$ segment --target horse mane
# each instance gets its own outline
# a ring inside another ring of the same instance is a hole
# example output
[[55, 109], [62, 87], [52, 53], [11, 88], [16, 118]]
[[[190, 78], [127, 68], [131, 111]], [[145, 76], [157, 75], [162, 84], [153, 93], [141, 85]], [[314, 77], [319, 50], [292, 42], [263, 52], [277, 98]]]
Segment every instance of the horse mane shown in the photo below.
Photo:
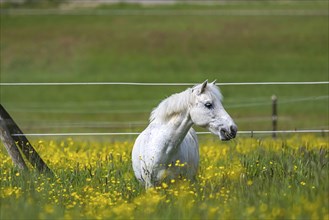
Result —
[[180, 93], [177, 93], [172, 95], [160, 102], [160, 104], [155, 108], [153, 110], [150, 116], [150, 122], [155, 121], [153, 120], [167, 121], [170, 116], [181, 113], [185, 109], [187, 109], [188, 105], [189, 105], [191, 93], [191, 89], [190, 88]]
[[[149, 121], [151, 122], [157, 120], [162, 121], [160, 122], [166, 121], [174, 115], [180, 114], [181, 113], [188, 108], [188, 107], [191, 102], [191, 97], [193, 96], [192, 91], [197, 88], [201, 84], [194, 86], [193, 88], [189, 88], [182, 92], [178, 93], [176, 93], [172, 95], [160, 102], [160, 103], [157, 107], [153, 109], [152, 113], [151, 113]], [[212, 98], [222, 100], [222, 96], [220, 91], [219, 89], [216, 85], [212, 84], [209, 83], [206, 88], [205, 92], [209, 93]]]

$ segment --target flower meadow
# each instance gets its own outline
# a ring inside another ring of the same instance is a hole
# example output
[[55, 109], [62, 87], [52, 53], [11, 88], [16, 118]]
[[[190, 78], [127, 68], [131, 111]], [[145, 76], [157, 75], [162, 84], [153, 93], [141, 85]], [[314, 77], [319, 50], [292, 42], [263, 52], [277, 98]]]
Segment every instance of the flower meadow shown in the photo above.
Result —
[[[28, 172], [24, 172], [15, 167], [1, 143], [0, 152], [0, 219], [7, 219], [329, 219], [329, 160], [328, 155], [329, 149], [327, 136], [298, 135], [274, 139], [268, 138], [238, 138], [234, 141], [224, 142], [212, 139], [200, 141], [200, 165], [197, 177], [191, 181], [183, 178], [169, 180], [154, 188], [146, 190], [135, 180], [131, 164], [131, 152], [134, 141], [111, 141], [105, 142], [76, 140], [71, 138], [56, 140], [33, 140], [32, 144], [56, 175], [40, 174], [32, 168]], [[184, 166], [179, 160], [173, 166]]]

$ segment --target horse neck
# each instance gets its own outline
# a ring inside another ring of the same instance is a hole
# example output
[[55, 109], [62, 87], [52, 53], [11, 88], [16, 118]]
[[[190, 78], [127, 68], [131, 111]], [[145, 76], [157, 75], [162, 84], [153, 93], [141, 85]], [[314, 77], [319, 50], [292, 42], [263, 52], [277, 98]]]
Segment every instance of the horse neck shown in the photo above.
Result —
[[163, 142], [169, 151], [178, 147], [179, 147], [186, 135], [190, 129], [192, 127], [193, 123], [188, 113], [185, 114], [175, 115], [169, 120], [165, 122], [160, 123], [156, 122], [152, 122], [155, 126], [160, 127], [162, 131], [159, 137], [164, 138]]
[[190, 129], [192, 127], [193, 123], [189, 115], [190, 114], [188, 114], [184, 116], [186, 117], [182, 117], [182, 120], [177, 124], [176, 133], [176, 145], [180, 145], [183, 140]]
[[169, 140], [167, 140], [167, 143], [173, 147], [176, 147], [180, 145], [186, 135], [193, 124], [192, 120], [191, 120], [188, 107], [187, 106], [186, 110], [176, 114], [172, 114], [166, 121], [163, 121], [159, 124], [164, 128], [164, 132], [168, 133]]

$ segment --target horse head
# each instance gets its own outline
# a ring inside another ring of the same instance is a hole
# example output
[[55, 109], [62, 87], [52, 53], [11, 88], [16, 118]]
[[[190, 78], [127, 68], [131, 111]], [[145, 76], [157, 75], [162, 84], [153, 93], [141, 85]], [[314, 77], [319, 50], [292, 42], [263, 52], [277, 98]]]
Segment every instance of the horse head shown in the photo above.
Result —
[[206, 81], [193, 87], [191, 91], [192, 91], [192, 97], [190, 101], [190, 116], [193, 123], [199, 126], [204, 127], [214, 134], [219, 136], [222, 141], [229, 140], [236, 137], [237, 131], [237, 126], [229, 115], [225, 110], [222, 104], [222, 96], [218, 88], [215, 84], [215, 82], [209, 84], [207, 80]]

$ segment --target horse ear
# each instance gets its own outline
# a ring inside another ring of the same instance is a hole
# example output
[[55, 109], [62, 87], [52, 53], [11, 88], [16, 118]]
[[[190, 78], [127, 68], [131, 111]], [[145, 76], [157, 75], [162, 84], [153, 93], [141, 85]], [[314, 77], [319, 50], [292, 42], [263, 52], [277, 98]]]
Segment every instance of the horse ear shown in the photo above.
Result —
[[216, 84], [217, 79], [216, 79], [212, 82], [213, 85], [217, 85]]
[[208, 81], [209, 80], [207, 80], [203, 82], [201, 86], [201, 90], [200, 88], [199, 94], [202, 94], [204, 91], [207, 85]]

